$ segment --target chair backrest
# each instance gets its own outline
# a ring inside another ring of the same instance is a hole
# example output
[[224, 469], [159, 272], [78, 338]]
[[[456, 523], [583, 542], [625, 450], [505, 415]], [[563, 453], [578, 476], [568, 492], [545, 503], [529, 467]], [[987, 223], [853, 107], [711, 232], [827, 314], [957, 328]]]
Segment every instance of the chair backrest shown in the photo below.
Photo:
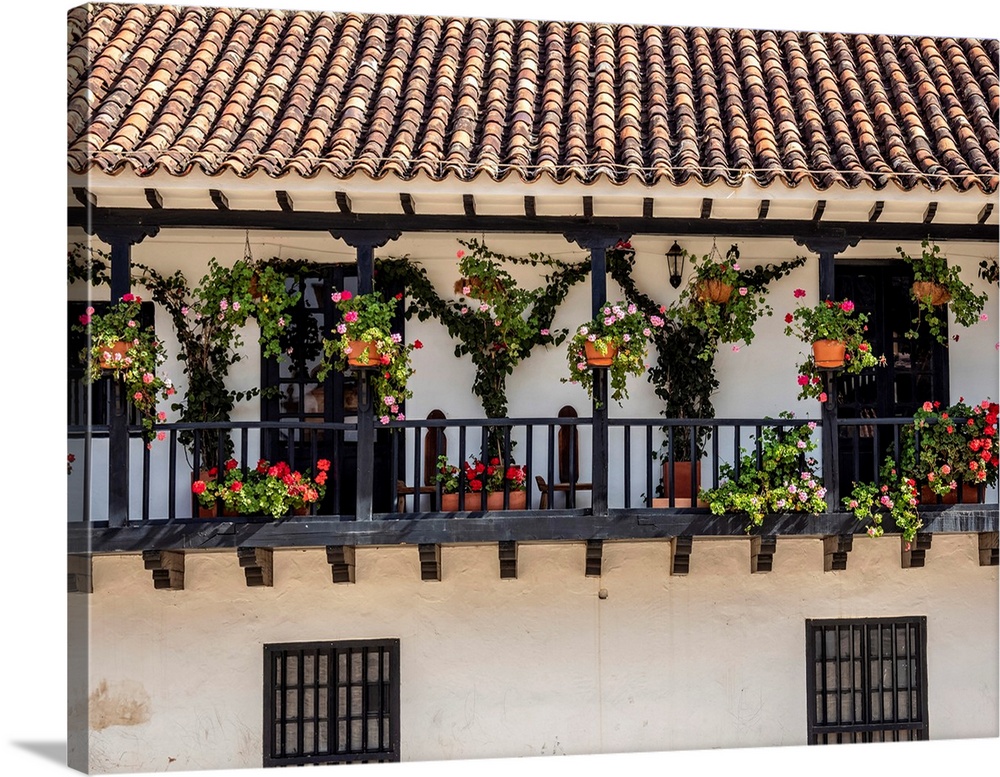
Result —
[[[576, 483], [579, 478], [579, 440], [578, 427], [574, 425], [560, 425], [558, 432], [558, 445], [559, 479], [560, 483]], [[567, 405], [559, 409], [558, 418], [578, 418], [577, 412], [574, 407]]]
[[[436, 481], [437, 462], [439, 455], [447, 455], [447, 439], [442, 433], [440, 441], [440, 450], [438, 444], [438, 428], [428, 428], [425, 433], [423, 446], [423, 473], [424, 485], [434, 485]], [[434, 409], [427, 416], [427, 420], [442, 420], [447, 417], [440, 409]]]

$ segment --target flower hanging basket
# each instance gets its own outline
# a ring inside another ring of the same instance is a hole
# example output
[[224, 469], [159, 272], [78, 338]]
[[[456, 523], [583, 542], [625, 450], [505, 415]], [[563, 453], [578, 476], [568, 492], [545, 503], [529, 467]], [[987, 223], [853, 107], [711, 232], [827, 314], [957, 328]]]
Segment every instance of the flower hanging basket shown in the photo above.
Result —
[[379, 366], [379, 354], [376, 342], [364, 341], [356, 341], [352, 340], [350, 343], [350, 352], [348, 355], [348, 362], [352, 367], [369, 368], [373, 368]]
[[712, 302], [718, 304], [724, 304], [728, 302], [733, 291], [733, 287], [725, 282], [715, 279], [701, 280], [697, 285], [696, 290], [698, 299], [703, 302]]
[[125, 366], [125, 356], [131, 344], [126, 341], [118, 341], [100, 350], [100, 367], [105, 370], [112, 370], [119, 369]]
[[843, 367], [845, 362], [846, 345], [844, 342], [836, 340], [818, 340], [812, 343], [814, 360], [817, 367], [830, 369]]
[[931, 305], [936, 306], [945, 304], [951, 300], [951, 295], [943, 285], [930, 281], [913, 282], [912, 289], [912, 293], [917, 300], [925, 300], [929, 298]]
[[588, 366], [592, 368], [609, 368], [612, 364], [618, 349], [615, 345], [608, 345], [606, 353], [602, 354], [592, 342], [587, 341], [584, 344], [586, 359]]

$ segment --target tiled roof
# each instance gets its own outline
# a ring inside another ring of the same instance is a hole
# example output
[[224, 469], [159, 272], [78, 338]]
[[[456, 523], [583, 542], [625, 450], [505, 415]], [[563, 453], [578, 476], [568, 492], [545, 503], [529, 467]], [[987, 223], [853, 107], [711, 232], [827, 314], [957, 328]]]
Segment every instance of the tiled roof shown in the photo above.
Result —
[[449, 177], [593, 182], [604, 176], [613, 182], [739, 184], [751, 176], [762, 185], [812, 183], [821, 190], [836, 186], [998, 190], [1000, 92], [997, 40], [722, 29], [182, 7], [96, 4], [69, 11], [68, 142], [71, 171], [190, 172], [312, 176]]

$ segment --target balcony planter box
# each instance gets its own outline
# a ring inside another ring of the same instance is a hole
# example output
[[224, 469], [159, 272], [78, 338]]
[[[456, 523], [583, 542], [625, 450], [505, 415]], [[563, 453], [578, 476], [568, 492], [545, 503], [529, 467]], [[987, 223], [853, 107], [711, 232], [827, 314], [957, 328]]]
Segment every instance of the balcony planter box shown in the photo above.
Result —
[[[527, 491], [510, 491], [509, 496], [509, 510], [526, 510], [527, 496]], [[504, 511], [504, 492], [490, 492], [487, 496], [487, 511]], [[443, 512], [455, 512], [459, 510], [459, 494], [455, 493], [442, 494], [442, 503], [441, 508]], [[481, 510], [481, 493], [466, 493], [464, 507], [465, 511], [474, 511]]]
[[[964, 504], [979, 504], [984, 503], [984, 499], [980, 497], [979, 490], [975, 485], [966, 485], [962, 490], [961, 500], [959, 500], [958, 489], [952, 490], [947, 494], [940, 496], [940, 504], [948, 505], [961, 503]], [[921, 505], [934, 505], [938, 504], [938, 495], [927, 486], [922, 486], [920, 494], [920, 501]]]

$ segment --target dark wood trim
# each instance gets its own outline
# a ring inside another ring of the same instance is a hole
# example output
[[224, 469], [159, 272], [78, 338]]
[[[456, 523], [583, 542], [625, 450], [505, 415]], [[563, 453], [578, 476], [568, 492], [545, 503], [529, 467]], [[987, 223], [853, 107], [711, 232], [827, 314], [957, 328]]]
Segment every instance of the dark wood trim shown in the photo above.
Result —
[[996, 227], [982, 224], [871, 222], [814, 222], [810, 220], [787, 220], [614, 217], [596, 217], [589, 221], [579, 217], [551, 216], [476, 216], [472, 224], [466, 215], [356, 214], [350, 211], [349, 199], [340, 191], [337, 198], [342, 212], [316, 211], [297, 211], [289, 214], [278, 210], [149, 209], [68, 207], [67, 226], [91, 229], [103, 226], [128, 225], [185, 228], [219, 228], [303, 231], [324, 231], [334, 228], [388, 229], [405, 232], [454, 232], [467, 233], [471, 230], [487, 232], [564, 233], [586, 227], [632, 235], [638, 234], [674, 236], [723, 236], [735, 238], [771, 237], [819, 237], [849, 233], [861, 239], [920, 240], [926, 237], [935, 240], [956, 239], [996, 243]]
[[762, 220], [766, 219], [769, 211], [771, 201], [767, 199], [762, 200], [758, 209], [758, 220]]
[[462, 196], [463, 204], [463, 210], [466, 217], [471, 218], [476, 218], [476, 209], [474, 196], [470, 194], [465, 194]]
[[218, 210], [226, 211], [230, 210], [229, 202], [227, 197], [221, 190], [213, 189], [209, 189], [210, 196], [213, 203]]
[[411, 216], [415, 215], [414, 202], [412, 196], [408, 193], [400, 193], [400, 203], [403, 211], [407, 216]]
[[922, 224], [930, 224], [934, 220], [938, 206], [938, 202], [930, 202], [925, 211]]
[[526, 195], [523, 199], [525, 217], [533, 219], [536, 217], [536, 202], [534, 196]]
[[995, 531], [991, 532], [982, 532], [978, 534], [979, 562], [981, 566], [996, 566], [1000, 565], [1000, 533]]
[[97, 201], [96, 196], [85, 187], [73, 187], [72, 190], [75, 198], [87, 209], [93, 209], [97, 207]]
[[885, 201], [876, 201], [869, 213], [869, 222], [874, 223], [878, 221], [884, 209]]
[[244, 571], [248, 587], [273, 587], [273, 551], [267, 548], [237, 547], [237, 556], [240, 566]]
[[352, 214], [352, 204], [350, 199], [346, 192], [338, 191], [335, 194], [335, 200], [341, 214], [349, 215]]
[[995, 207], [995, 203], [987, 203], [980, 212], [977, 219], [977, 223], [981, 225], [985, 224], [985, 223], [992, 213]]
[[766, 536], [752, 536], [750, 542], [750, 569], [751, 573], [762, 573], [772, 571], [773, 557], [776, 547], [777, 537], [772, 535]]
[[701, 206], [700, 219], [704, 221], [710, 219], [713, 207], [713, 200], [710, 198], [703, 198]]
[[600, 577], [602, 572], [603, 541], [598, 539], [589, 539], [586, 544], [585, 567], [585, 575], [589, 577]]
[[588, 221], [593, 220], [593, 197], [588, 195], [582, 197], [583, 218]]
[[901, 557], [901, 567], [905, 569], [910, 568], [921, 568], [925, 565], [926, 555], [932, 544], [932, 533], [918, 533], [913, 542], [907, 542], [900, 537]]
[[670, 575], [685, 575], [689, 573], [690, 569], [690, 556], [692, 551], [693, 539], [693, 535], [681, 535], [671, 539], [671, 562]]
[[827, 205], [827, 200], [818, 200], [814, 209], [812, 220], [813, 222], [817, 222], [821, 221]]
[[154, 188], [144, 188], [144, 194], [147, 201], [151, 208], [159, 210], [163, 208], [163, 204], [162, 197], [158, 191]]
[[846, 570], [848, 555], [853, 547], [853, 534], [841, 534], [823, 537], [824, 551], [824, 572]]
[[647, 197], [643, 199], [643, 219], [652, 219], [654, 211], [654, 202], [653, 198]]
[[[243, 546], [276, 548], [426, 544], [490, 543], [514, 538], [519, 542], [584, 542], [589, 539], [615, 540], [668, 539], [680, 537], [746, 537], [745, 522], [740, 516], [714, 516], [705, 509], [681, 508], [673, 510], [648, 509], [610, 510], [608, 516], [594, 516], [584, 509], [568, 510], [478, 511], [461, 513], [456, 517], [439, 517], [410, 514], [379, 514], [367, 521], [343, 520], [339, 517], [303, 516], [274, 521], [265, 518], [179, 519], [171, 521], [148, 521], [117, 528], [109, 527], [105, 521], [69, 526], [67, 552], [100, 554], [137, 553], [146, 549], [177, 550], [220, 550]], [[963, 504], [920, 508], [926, 533], [975, 533], [999, 531], [996, 505]], [[824, 537], [865, 533], [865, 527], [850, 513], [827, 513], [820, 515], [796, 514], [768, 516], [763, 527], [767, 535]]]

